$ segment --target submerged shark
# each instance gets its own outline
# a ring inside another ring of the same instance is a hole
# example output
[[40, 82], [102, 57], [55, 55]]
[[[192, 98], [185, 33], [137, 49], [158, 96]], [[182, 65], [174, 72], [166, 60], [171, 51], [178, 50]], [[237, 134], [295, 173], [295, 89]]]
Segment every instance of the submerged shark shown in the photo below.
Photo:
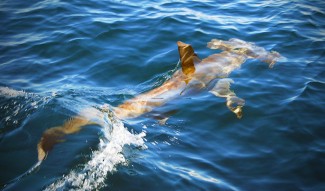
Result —
[[[154, 109], [165, 104], [169, 101], [182, 96], [189, 90], [194, 89], [200, 91], [209, 90], [209, 87], [213, 87], [209, 92], [218, 97], [225, 98], [227, 107], [240, 119], [242, 116], [242, 108], [246, 102], [243, 99], [238, 97], [230, 88], [231, 83], [234, 83], [233, 79], [227, 78], [231, 72], [239, 68], [248, 59], [257, 59], [268, 64], [271, 69], [281, 57], [280, 53], [273, 51], [269, 52], [262, 48], [257, 46], [252, 43], [247, 42], [237, 39], [231, 39], [228, 41], [213, 39], [206, 45], [211, 49], [219, 49], [223, 52], [211, 55], [201, 60], [194, 51], [191, 45], [178, 41], [177, 44], [181, 64], [181, 68], [174, 73], [171, 78], [166, 81], [160, 86], [126, 101], [113, 109], [114, 115], [120, 119], [134, 118], [146, 113], [150, 112]], [[82, 111], [76, 116], [68, 120], [61, 126], [49, 128], [43, 133], [42, 137], [37, 146], [39, 163], [45, 159], [48, 152], [58, 143], [63, 141], [63, 137], [68, 134], [72, 134], [80, 131], [82, 126], [93, 124], [104, 125], [98, 119], [102, 118], [106, 113], [94, 108], [89, 108]]]

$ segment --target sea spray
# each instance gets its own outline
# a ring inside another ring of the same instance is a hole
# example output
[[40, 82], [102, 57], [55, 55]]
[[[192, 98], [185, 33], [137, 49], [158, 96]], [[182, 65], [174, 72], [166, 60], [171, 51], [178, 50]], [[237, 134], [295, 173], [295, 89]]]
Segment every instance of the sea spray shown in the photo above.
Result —
[[116, 118], [112, 115], [105, 115], [105, 124], [102, 129], [103, 135], [100, 139], [100, 142], [98, 150], [93, 152], [90, 160], [84, 165], [82, 169], [75, 169], [71, 171], [67, 174], [44, 189], [47, 190], [66, 190], [64, 189], [73, 190], [97, 190], [105, 185], [105, 180], [108, 174], [114, 172], [117, 165], [126, 165], [126, 159], [123, 150], [123, 146], [131, 145], [145, 149], [147, 148], [144, 141], [144, 137], [146, 136], [145, 131], [138, 134], [134, 134], [129, 131], [124, 126], [123, 122]]
[[11, 97], [25, 96], [29, 94], [24, 91], [15, 90], [7, 87], [1, 87], [0, 85], [0, 96], [3, 96], [8, 98]]

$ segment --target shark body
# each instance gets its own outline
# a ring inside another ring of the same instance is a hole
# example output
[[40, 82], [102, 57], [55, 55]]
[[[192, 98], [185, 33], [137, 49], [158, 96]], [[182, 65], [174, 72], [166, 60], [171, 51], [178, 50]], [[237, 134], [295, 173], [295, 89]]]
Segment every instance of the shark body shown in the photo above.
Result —
[[[208, 47], [212, 49], [221, 49], [222, 52], [211, 55], [205, 59], [201, 60], [194, 51], [191, 45], [179, 41], [177, 42], [181, 65], [182, 67], [173, 74], [172, 77], [161, 85], [147, 92], [140, 94], [133, 98], [128, 100], [114, 108], [114, 114], [121, 119], [134, 118], [139, 116], [167, 103], [167, 102], [183, 95], [187, 89], [205, 90], [213, 83], [218, 80], [213, 88], [209, 92], [219, 97], [225, 98], [227, 107], [240, 119], [242, 116], [242, 111], [245, 101], [237, 96], [234, 92], [230, 90], [230, 85], [234, 80], [227, 78], [232, 71], [239, 68], [248, 58], [255, 58], [268, 64], [271, 68], [281, 56], [276, 52], [269, 52], [262, 48], [250, 43], [237, 39], [231, 39], [228, 41], [213, 39], [208, 43]], [[39, 162], [45, 159], [48, 152], [52, 149], [54, 145], [60, 142], [65, 135], [75, 133], [80, 131], [81, 127], [90, 124], [97, 124], [101, 125], [99, 121], [93, 120], [95, 115], [97, 119], [105, 114], [93, 108], [83, 111], [78, 115], [68, 120], [61, 126], [50, 128], [43, 133], [42, 137], [37, 146]]]

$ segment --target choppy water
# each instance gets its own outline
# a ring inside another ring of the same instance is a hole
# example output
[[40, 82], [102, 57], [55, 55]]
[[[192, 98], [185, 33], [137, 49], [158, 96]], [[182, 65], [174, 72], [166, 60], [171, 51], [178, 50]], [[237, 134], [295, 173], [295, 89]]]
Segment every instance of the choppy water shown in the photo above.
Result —
[[[99, 190], [321, 190], [325, 190], [325, 114], [325, 2], [320, 0], [265, 0], [211, 1], [207, 0], [193, 1], [72, 1], [51, 0], [35, 1], [1, 0], [0, 5], [0, 184], [3, 190]], [[127, 99], [154, 88], [170, 77], [177, 66], [178, 56], [176, 41], [180, 40], [191, 44], [202, 59], [216, 51], [206, 48], [206, 43], [214, 38], [226, 40], [236, 38], [251, 42], [268, 50], [278, 51], [286, 58], [272, 69], [268, 69], [267, 65], [257, 60], [250, 60], [229, 76], [235, 81], [233, 88], [237, 95], [245, 99], [244, 116], [240, 121], [225, 106], [224, 100], [206, 92], [181, 98], [170, 103], [168, 109], [177, 110], [163, 126], [154, 118], [145, 115], [135, 119], [124, 121], [105, 119], [105, 128], [91, 124], [78, 133], [66, 136], [64, 142], [57, 144], [40, 166], [33, 168], [37, 161], [36, 146], [45, 129], [59, 125], [85, 107], [99, 107], [104, 104], [115, 106]]]

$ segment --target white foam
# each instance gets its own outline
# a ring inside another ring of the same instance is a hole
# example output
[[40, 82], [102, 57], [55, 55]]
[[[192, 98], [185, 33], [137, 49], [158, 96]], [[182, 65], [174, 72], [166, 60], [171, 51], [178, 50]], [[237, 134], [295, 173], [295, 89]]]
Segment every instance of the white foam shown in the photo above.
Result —
[[141, 132], [140, 134], [134, 134], [130, 132], [125, 128], [123, 122], [113, 117], [105, 117], [106, 124], [103, 128], [103, 132], [104, 136], [100, 138], [100, 142], [99, 149], [93, 152], [91, 159], [88, 163], [86, 163], [82, 169], [77, 169], [70, 171], [70, 173], [64, 176], [57, 181], [47, 187], [45, 190], [66, 190], [64, 189], [73, 190], [97, 190], [105, 185], [105, 180], [108, 173], [114, 172], [117, 165], [127, 165], [125, 156], [123, 152], [123, 147], [127, 145], [139, 146], [145, 150], [146, 146], [144, 142], [145, 132]]
[[20, 91], [16, 90], [6, 87], [0, 87], [0, 96], [4, 96], [9, 98], [12, 97], [25, 96], [27, 93], [23, 91]]

